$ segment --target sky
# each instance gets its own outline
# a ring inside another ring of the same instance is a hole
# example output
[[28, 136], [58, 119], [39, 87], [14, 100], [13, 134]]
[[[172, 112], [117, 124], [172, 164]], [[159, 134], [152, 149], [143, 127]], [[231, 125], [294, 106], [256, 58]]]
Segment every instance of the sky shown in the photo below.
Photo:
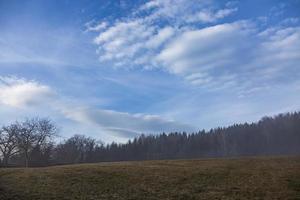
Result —
[[242, 0], [238, 1], [212, 0], [83, 0], [26, 0], [0, 0], [0, 124], [4, 125], [15, 121], [37, 116], [51, 118], [59, 128], [61, 137], [65, 139], [75, 134], [84, 134], [106, 142], [124, 142], [141, 134], [156, 134], [164, 132], [179, 131], [191, 132], [239, 123], [254, 122], [265, 116], [270, 116], [285, 112], [300, 111], [300, 0]]

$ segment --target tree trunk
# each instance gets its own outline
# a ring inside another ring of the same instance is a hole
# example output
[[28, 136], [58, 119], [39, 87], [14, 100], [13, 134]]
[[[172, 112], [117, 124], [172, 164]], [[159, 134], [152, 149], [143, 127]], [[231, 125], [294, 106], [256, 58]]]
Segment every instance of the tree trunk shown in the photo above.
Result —
[[25, 152], [25, 167], [28, 168], [28, 152]]
[[6, 156], [4, 156], [3, 160], [3, 164], [4, 166], [8, 166], [8, 164], [9, 158]]

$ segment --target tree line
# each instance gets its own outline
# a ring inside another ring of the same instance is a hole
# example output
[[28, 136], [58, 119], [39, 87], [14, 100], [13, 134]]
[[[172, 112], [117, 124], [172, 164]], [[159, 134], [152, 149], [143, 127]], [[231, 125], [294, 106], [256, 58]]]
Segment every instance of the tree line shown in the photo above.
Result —
[[274, 117], [265, 117], [255, 123], [236, 124], [228, 127], [219, 127], [208, 131], [202, 130], [196, 133], [174, 132], [168, 134], [164, 133], [156, 135], [141, 135], [123, 144], [114, 143], [106, 144], [93, 138], [82, 135], [75, 135], [68, 139], [57, 144], [54, 141], [57, 136], [57, 129], [54, 123], [48, 119], [28, 119], [22, 122], [16, 122], [10, 125], [2, 127], [0, 131], [0, 157], [2, 166], [44, 166], [64, 164], [87, 163], [110, 161], [141, 160], [166, 159], [185, 159], [215, 157], [253, 156], [262, 155], [300, 155], [300, 112], [281, 114]]

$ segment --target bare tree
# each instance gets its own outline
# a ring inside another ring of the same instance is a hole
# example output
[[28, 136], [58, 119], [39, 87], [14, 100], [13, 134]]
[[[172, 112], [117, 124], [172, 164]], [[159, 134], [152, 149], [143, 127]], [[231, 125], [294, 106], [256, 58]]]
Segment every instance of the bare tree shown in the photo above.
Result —
[[34, 144], [36, 140], [36, 133], [37, 125], [35, 120], [33, 119], [29, 120], [28, 118], [26, 121], [21, 123], [17, 123], [18, 127], [19, 127], [18, 142], [18, 146], [24, 155], [25, 161], [25, 167], [28, 167], [29, 155], [29, 153], [33, 147]]
[[47, 142], [48, 142], [48, 140], [53, 138], [53, 137], [57, 136], [58, 129], [57, 128], [53, 122], [49, 119], [45, 118], [46, 119], [37, 119], [36, 121], [37, 125], [37, 131], [36, 135], [37, 139], [37, 145], [41, 145]]
[[25, 163], [25, 167], [28, 167], [29, 163], [30, 153], [33, 149], [38, 149], [44, 145], [46, 145], [57, 133], [57, 129], [55, 125], [48, 119], [44, 119], [35, 118], [31, 119], [28, 119], [22, 123], [18, 123], [17, 126], [19, 127], [18, 142], [18, 146], [23, 153], [24, 155]]
[[59, 144], [56, 149], [56, 154], [55, 156], [59, 163], [76, 163], [93, 162], [94, 156], [94, 152], [97, 145], [97, 143], [95, 139], [81, 135], [77, 135], [79, 134], [73, 136], [67, 140], [63, 143]]
[[10, 158], [12, 156], [19, 152], [17, 148], [18, 146], [18, 140], [17, 142], [18, 134], [18, 127], [15, 125], [17, 124], [13, 124], [8, 126], [3, 126], [1, 130], [0, 128], [0, 150], [3, 158], [3, 162], [4, 166], [7, 166]]

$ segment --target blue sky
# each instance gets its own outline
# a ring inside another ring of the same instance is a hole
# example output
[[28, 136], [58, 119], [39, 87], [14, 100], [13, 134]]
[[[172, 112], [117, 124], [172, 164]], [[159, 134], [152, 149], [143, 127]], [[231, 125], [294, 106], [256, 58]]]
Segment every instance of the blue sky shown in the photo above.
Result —
[[214, 0], [158, 0], [140, 1], [74, 0], [40, 1], [0, 0], [0, 123], [5, 124], [28, 117], [39, 116], [52, 118], [60, 128], [62, 139], [75, 134], [85, 134], [109, 142], [113, 141], [122, 142], [141, 133], [157, 133], [175, 131], [185, 131], [190, 132], [238, 123], [255, 121], [266, 115], [299, 110], [300, 102], [300, 0], [281, 1], [275, 0], [218, 1]]

